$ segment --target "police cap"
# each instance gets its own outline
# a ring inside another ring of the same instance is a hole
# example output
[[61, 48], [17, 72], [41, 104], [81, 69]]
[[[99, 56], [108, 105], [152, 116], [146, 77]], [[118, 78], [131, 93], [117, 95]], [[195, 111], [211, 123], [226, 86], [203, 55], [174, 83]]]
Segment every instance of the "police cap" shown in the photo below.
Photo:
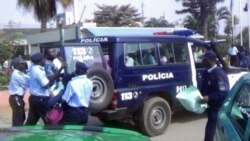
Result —
[[76, 68], [84, 70], [87, 70], [88, 68], [85, 63], [77, 61], [76, 64]]
[[211, 51], [207, 51], [202, 57], [202, 60], [209, 60], [207, 59], [212, 60], [216, 60], [217, 56], [215, 53], [216, 52]]
[[26, 63], [26, 61], [19, 57], [15, 58], [12, 60], [12, 65], [14, 65]]
[[41, 61], [44, 57], [44, 54], [40, 53], [37, 53], [31, 56], [31, 61], [33, 62], [37, 62]]

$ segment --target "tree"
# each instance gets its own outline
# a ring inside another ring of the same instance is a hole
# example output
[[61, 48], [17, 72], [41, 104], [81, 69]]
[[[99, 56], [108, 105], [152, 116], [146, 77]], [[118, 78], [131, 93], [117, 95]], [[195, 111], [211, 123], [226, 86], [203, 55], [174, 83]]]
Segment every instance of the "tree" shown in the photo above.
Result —
[[94, 12], [94, 20], [97, 24], [97, 26], [105, 26], [112, 27], [116, 26], [117, 27], [128, 26], [132, 27], [135, 26], [139, 26], [139, 23], [141, 23], [143, 18], [137, 12], [138, 10], [133, 7], [132, 8], [130, 4], [126, 5], [125, 5], [118, 7], [117, 5], [113, 6], [103, 5], [96, 5], [99, 9], [98, 11]]
[[[250, 52], [249, 47], [249, 41], [248, 43], [249, 38], [248, 31], [248, 27], [244, 28], [242, 32], [243, 42], [243, 46], [247, 48], [246, 49]], [[236, 37], [236, 40], [240, 41], [240, 35], [239, 33]]]
[[[57, 11], [56, 2], [58, 0], [18, 0], [17, 6], [24, 8], [26, 11], [31, 12], [29, 11], [34, 11], [34, 16], [37, 20], [41, 22], [41, 31], [46, 31], [46, 25], [47, 21], [56, 15]], [[72, 5], [73, 1], [74, 0], [61, 0], [59, 1], [64, 8], [66, 8], [71, 5]]]
[[189, 15], [185, 17], [183, 23], [184, 27], [191, 29], [195, 31], [199, 31], [199, 29], [197, 25], [198, 25], [198, 22], [193, 16]]
[[206, 39], [208, 36], [208, 24], [209, 15], [211, 15], [211, 13], [214, 13], [216, 8], [216, 4], [220, 2], [223, 2], [224, 0], [204, 0], [175, 0], [178, 2], [182, 1], [182, 6], [185, 8], [181, 10], [176, 10], [176, 13], [179, 14], [184, 14], [188, 13], [196, 20], [192, 20], [195, 21], [197, 23], [198, 29], [197, 31], [205, 36]]
[[147, 21], [146, 21], [144, 26], [147, 27], [167, 27], [174, 26], [168, 22], [165, 18], [166, 17], [161, 16], [163, 17], [161, 17], [158, 19], [155, 18], [151, 18]]
[[0, 64], [3, 64], [4, 61], [9, 59], [11, 56], [12, 52], [10, 47], [8, 47], [8, 44], [6, 42], [2, 41], [0, 41]]
[[207, 21], [208, 19], [208, 30], [207, 28], [208, 34], [208, 39], [212, 39], [217, 38], [219, 30], [219, 21], [222, 20], [226, 20], [231, 17], [231, 14], [227, 8], [228, 7], [222, 7], [218, 9], [217, 8], [213, 10], [215, 11], [213, 12], [209, 15]]

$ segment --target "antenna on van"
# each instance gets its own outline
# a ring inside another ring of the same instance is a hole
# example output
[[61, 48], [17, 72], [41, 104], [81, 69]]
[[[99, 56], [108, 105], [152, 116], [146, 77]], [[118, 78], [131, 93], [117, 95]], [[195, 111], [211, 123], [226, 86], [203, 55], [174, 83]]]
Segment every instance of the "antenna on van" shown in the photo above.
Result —
[[79, 24], [83, 16], [86, 6], [85, 4], [80, 17], [78, 22]]

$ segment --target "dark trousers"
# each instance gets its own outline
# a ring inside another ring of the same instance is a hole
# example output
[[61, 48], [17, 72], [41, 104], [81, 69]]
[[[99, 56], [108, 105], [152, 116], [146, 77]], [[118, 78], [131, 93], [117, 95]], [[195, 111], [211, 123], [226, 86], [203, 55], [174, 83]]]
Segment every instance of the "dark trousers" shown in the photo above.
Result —
[[86, 124], [88, 120], [88, 113], [85, 107], [75, 107], [65, 106], [65, 104], [63, 105], [64, 115], [60, 123], [62, 125], [79, 125]]
[[29, 98], [29, 108], [30, 106], [28, 116], [26, 123], [26, 125], [36, 125], [40, 117], [43, 121], [46, 126], [48, 123], [48, 122], [45, 117], [45, 114], [49, 109], [48, 103], [49, 97], [44, 97], [31, 95]]
[[237, 55], [231, 55], [230, 58], [230, 65], [233, 66], [238, 66], [238, 59]]
[[216, 128], [217, 119], [218, 115], [218, 110], [211, 109], [207, 109], [207, 116], [208, 118], [205, 131], [205, 141], [213, 141], [214, 136]]
[[24, 110], [25, 104], [23, 98], [23, 96], [13, 95], [12, 94], [9, 98], [9, 103], [11, 107], [12, 111], [12, 126], [22, 126], [24, 124], [25, 118], [25, 108]]

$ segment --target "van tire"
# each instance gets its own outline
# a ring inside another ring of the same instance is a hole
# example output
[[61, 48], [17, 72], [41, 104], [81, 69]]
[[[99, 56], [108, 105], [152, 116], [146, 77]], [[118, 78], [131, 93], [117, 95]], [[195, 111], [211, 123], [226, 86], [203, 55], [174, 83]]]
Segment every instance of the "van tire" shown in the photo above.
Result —
[[164, 134], [167, 128], [170, 123], [171, 119], [171, 110], [169, 105], [167, 101], [160, 97], [152, 97], [145, 102], [141, 112], [139, 116], [139, 121], [138, 125], [140, 126], [140, 129], [144, 134], [152, 137], [153, 136]]
[[104, 69], [98, 68], [92, 68], [87, 71], [87, 76], [93, 83], [93, 91], [90, 99], [89, 106], [90, 107], [88, 107], [91, 113], [93, 113], [101, 111], [108, 107], [111, 102], [112, 97], [114, 90], [114, 84], [112, 78]]

